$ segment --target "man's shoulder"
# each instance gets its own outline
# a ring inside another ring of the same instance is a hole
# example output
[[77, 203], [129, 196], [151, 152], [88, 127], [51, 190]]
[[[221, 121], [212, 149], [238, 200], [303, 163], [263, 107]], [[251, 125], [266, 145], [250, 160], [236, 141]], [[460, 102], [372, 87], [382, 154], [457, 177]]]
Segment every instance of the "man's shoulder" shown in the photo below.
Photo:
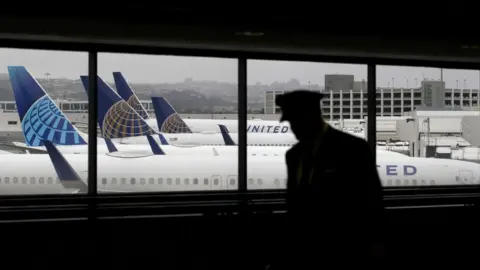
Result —
[[297, 142], [296, 144], [294, 144], [291, 148], [286, 151], [286, 154], [287, 158], [296, 154], [297, 153], [298, 153], [299, 146]]

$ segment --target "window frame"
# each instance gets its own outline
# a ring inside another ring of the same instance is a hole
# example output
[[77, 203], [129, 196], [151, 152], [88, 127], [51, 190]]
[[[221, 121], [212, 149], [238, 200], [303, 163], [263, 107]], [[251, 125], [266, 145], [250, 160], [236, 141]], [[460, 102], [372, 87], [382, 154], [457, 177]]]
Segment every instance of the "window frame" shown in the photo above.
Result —
[[[224, 192], [254, 193], [258, 191], [247, 190], [247, 153], [246, 149], [247, 105], [247, 60], [299, 61], [323, 63], [356, 64], [367, 65], [368, 90], [367, 97], [368, 119], [376, 119], [376, 69], [381, 65], [440, 68], [451, 69], [467, 69], [480, 70], [480, 63], [473, 62], [466, 62], [412, 59], [396, 57], [388, 54], [384, 58], [376, 57], [357, 57], [339, 56], [324, 54], [297, 54], [266, 52], [202, 49], [178, 48], [147, 45], [103, 44], [91, 42], [68, 42], [42, 40], [38, 37], [28, 39], [0, 38], [0, 47], [7, 48], [41, 50], [88, 52], [88, 73], [90, 78], [96, 77], [98, 66], [98, 53], [127, 53], [143, 55], [161, 55], [209, 57], [238, 59], [238, 109], [237, 114], [239, 131], [243, 130], [246, 132], [239, 132], [238, 150], [238, 189]], [[96, 132], [97, 114], [97, 95], [89, 95], [88, 102], [89, 135], [88, 142], [89, 146], [88, 161], [88, 194], [62, 194], [46, 196], [42, 195], [15, 195], [14, 199], [29, 197], [48, 199], [60, 197], [75, 201], [79, 198], [93, 199], [96, 208], [98, 199], [117, 196], [118, 195], [99, 195], [97, 191], [97, 136]], [[376, 157], [376, 121], [368, 121], [368, 142]], [[89, 88], [92, 93], [97, 93], [95, 80], [89, 80]], [[148, 192], [145, 196], [156, 196], [160, 195], [168, 197], [166, 193]], [[118, 196], [124, 199], [140, 195], [137, 193]], [[478, 192], [479, 188], [464, 188], [465, 192]], [[463, 190], [455, 187], [456, 191]], [[2, 200], [7, 197], [11, 196], [2, 196]], [[247, 197], [242, 197], [245, 202]]]

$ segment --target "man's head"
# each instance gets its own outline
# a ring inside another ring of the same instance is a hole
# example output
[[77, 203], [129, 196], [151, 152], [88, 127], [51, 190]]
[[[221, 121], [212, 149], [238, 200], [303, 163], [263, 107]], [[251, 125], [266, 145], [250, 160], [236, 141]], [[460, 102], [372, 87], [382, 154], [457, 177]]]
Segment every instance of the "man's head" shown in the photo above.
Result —
[[323, 129], [323, 119], [321, 113], [321, 107], [320, 102], [324, 95], [323, 93], [306, 90], [296, 90], [276, 97], [276, 105], [280, 107], [282, 111], [282, 115], [280, 122], [289, 120], [292, 131], [299, 140], [305, 139], [317, 134], [317, 132]]

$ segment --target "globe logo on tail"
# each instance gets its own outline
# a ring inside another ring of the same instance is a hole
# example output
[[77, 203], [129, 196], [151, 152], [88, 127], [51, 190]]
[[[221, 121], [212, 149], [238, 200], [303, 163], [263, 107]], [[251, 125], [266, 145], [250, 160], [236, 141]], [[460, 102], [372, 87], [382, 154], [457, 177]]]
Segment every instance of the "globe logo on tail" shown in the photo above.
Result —
[[53, 101], [47, 96], [43, 96], [30, 106], [22, 121], [22, 127], [27, 145], [32, 146], [44, 146], [43, 140], [47, 140], [55, 144], [62, 145], [77, 145], [86, 144], [86, 143], [66, 117], [61, 112]]
[[106, 138], [110, 139], [140, 136], [153, 135], [155, 134], [155, 131], [134, 111], [132, 107], [122, 100], [115, 103], [107, 112], [103, 120], [102, 135]]
[[189, 133], [191, 132], [189, 128], [186, 124], [177, 113], [173, 113], [173, 114], [167, 117], [162, 125], [160, 129], [160, 132], [167, 133]]

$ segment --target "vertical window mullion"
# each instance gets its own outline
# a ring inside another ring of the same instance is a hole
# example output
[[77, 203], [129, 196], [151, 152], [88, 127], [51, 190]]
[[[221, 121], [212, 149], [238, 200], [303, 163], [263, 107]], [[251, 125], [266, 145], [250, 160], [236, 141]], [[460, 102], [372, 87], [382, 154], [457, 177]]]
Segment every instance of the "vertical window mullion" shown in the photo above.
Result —
[[238, 61], [238, 128], [238, 176], [239, 181], [238, 188], [240, 192], [245, 192], [247, 189], [247, 180], [246, 182], [247, 174], [247, 136], [246, 132], [247, 128], [247, 58], [239, 58]]
[[98, 116], [97, 109], [98, 105], [97, 98], [97, 70], [98, 60], [96, 51], [89, 51], [88, 76], [89, 80], [88, 89], [89, 94], [88, 97], [88, 101], [89, 105], [88, 110], [88, 196], [95, 196], [97, 193], [97, 122]]
[[376, 162], [376, 65], [369, 62], [367, 70], [367, 76], [368, 80], [367, 81], [368, 89], [367, 100], [368, 112], [367, 116], [368, 118], [367, 125], [367, 130], [368, 142], [372, 150], [374, 158]]

